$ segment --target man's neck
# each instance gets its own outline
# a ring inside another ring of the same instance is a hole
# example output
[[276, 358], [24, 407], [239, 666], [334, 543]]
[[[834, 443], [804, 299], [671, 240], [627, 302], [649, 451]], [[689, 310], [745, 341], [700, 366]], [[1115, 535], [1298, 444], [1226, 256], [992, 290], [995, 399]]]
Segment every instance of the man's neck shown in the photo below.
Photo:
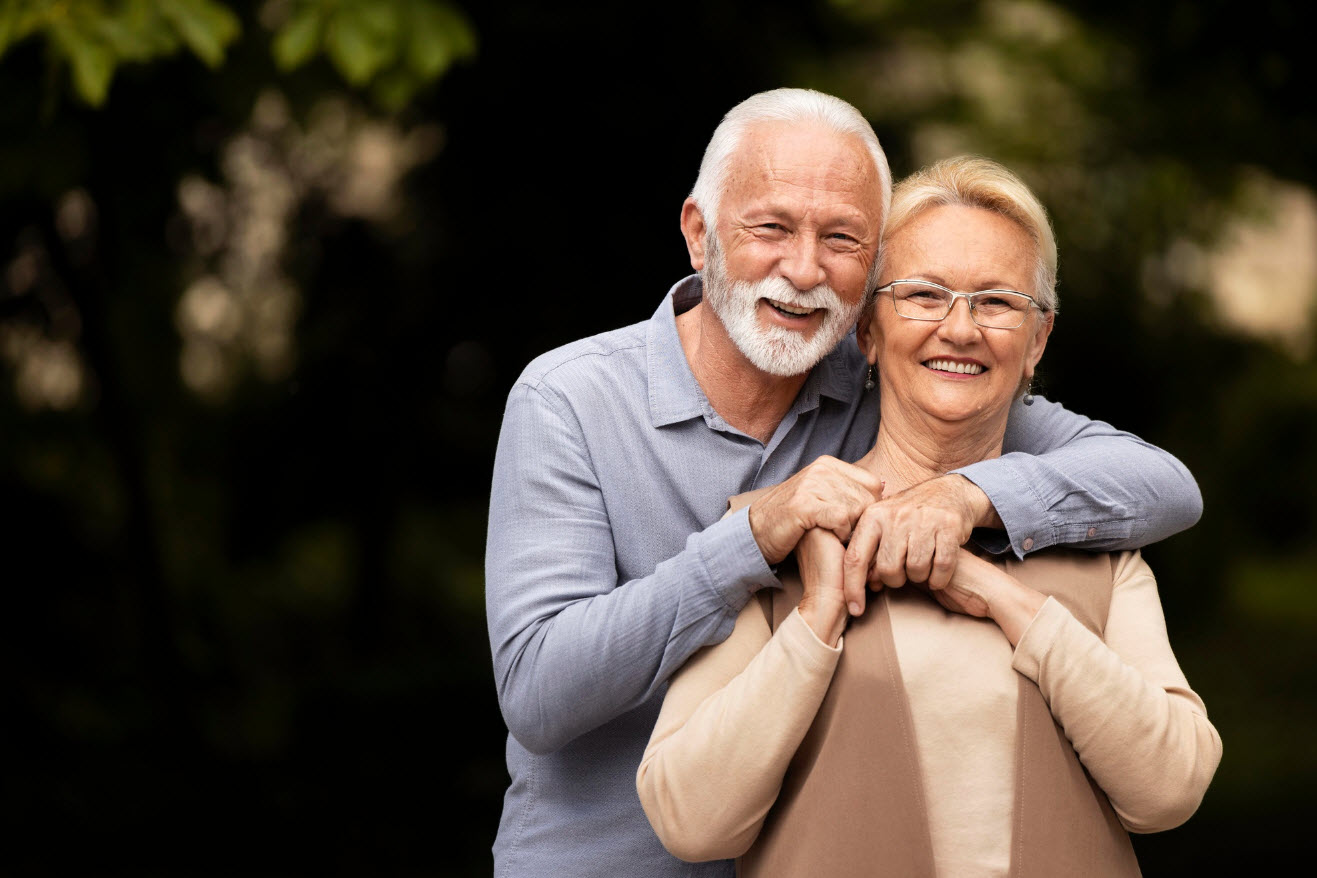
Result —
[[685, 356], [694, 376], [714, 410], [731, 426], [764, 443], [769, 441], [794, 401], [809, 373], [785, 378], [763, 372], [751, 363], [733, 342], [718, 317], [703, 302], [676, 316], [677, 331]]

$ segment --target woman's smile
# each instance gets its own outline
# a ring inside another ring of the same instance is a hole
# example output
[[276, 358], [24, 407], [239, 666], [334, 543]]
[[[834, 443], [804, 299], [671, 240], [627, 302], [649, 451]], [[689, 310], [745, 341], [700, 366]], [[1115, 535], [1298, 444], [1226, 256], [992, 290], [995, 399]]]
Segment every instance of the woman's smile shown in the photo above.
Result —
[[987, 367], [978, 361], [970, 359], [935, 358], [923, 361], [923, 365], [930, 370], [961, 375], [977, 376], [985, 371]]

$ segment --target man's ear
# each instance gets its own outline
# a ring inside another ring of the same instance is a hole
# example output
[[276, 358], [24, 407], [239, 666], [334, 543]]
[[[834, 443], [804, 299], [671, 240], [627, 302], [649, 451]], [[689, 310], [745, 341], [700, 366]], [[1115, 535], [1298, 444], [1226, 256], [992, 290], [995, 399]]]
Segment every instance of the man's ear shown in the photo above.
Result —
[[686, 242], [692, 268], [697, 272], [703, 269], [706, 257], [705, 248], [705, 239], [707, 228], [703, 215], [693, 198], [688, 197], [683, 204], [681, 215], [681, 230]]

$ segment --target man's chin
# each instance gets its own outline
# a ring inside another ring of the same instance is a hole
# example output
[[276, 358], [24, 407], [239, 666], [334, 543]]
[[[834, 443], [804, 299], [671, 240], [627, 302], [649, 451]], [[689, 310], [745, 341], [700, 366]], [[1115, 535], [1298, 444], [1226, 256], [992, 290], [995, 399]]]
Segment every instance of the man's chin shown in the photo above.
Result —
[[755, 367], [768, 374], [782, 378], [793, 378], [808, 374], [835, 346], [836, 342], [826, 347], [814, 343], [813, 339], [784, 344], [782, 339], [760, 340], [748, 345], [738, 345], [742, 352]]

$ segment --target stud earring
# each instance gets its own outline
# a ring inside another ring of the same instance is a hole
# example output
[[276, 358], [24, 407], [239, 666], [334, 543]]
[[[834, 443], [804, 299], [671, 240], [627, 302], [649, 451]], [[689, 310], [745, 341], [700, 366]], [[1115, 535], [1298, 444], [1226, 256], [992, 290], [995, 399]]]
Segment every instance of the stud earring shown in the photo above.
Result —
[[864, 384], [864, 388], [867, 392], [873, 390], [875, 386], [875, 369], [872, 363], [868, 367]]

